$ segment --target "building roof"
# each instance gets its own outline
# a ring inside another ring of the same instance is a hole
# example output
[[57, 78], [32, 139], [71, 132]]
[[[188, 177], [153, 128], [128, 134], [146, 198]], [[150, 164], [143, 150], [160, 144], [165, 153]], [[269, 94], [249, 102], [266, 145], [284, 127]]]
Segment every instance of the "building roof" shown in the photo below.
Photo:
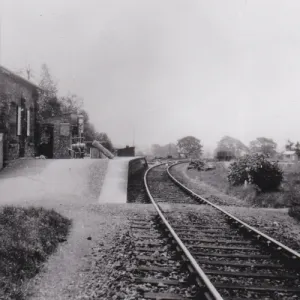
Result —
[[28, 80], [19, 75], [0, 65], [0, 72], [1, 72], [5, 74], [13, 77], [16, 78], [16, 79], [21, 81], [28, 85], [29, 85], [40, 90], [42, 90], [39, 86], [31, 81]]
[[284, 151], [283, 154], [286, 155], [293, 155], [297, 152], [293, 151]]

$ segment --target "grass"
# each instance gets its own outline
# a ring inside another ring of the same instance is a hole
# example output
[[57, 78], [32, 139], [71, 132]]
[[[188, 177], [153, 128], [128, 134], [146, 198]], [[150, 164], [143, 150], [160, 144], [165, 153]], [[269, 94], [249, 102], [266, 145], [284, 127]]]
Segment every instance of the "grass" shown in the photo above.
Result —
[[71, 221], [62, 216], [53, 210], [48, 210], [41, 208], [22, 208], [10, 206], [5, 206], [0, 211], [0, 299], [24, 299], [25, 295], [22, 285], [25, 281], [35, 276], [40, 271], [42, 264], [56, 249], [59, 243], [65, 241], [71, 225]]
[[214, 187], [220, 191], [228, 195], [238, 197], [236, 198], [242, 199], [254, 206], [261, 207], [271, 207], [278, 208], [291, 206], [300, 199], [300, 174], [299, 165], [295, 166], [295, 165], [284, 168], [284, 180], [279, 190], [277, 191], [265, 193], [258, 193], [254, 186], [248, 185], [247, 187], [241, 186], [230, 186], [227, 180], [228, 166], [217, 162], [215, 170], [197, 172], [197, 170], [191, 170], [187, 171], [188, 176], [190, 177], [206, 183]]

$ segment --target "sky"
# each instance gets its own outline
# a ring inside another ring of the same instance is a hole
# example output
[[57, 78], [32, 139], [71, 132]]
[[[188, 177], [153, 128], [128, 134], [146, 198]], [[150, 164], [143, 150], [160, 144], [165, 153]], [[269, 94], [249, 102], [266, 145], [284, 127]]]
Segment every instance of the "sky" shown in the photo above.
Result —
[[275, 139], [281, 150], [288, 138], [294, 141], [300, 140], [300, 0], [293, 0], [138, 0], [0, 0], [1, 37], [0, 63], [13, 71], [17, 71], [29, 65], [33, 71], [34, 79], [38, 81], [41, 64], [46, 63], [58, 84], [60, 96], [72, 92], [84, 98], [84, 106], [98, 131], [106, 132], [116, 145], [135, 144], [143, 148], [155, 143], [166, 144], [188, 135], [192, 135], [200, 139], [207, 151], [212, 151], [224, 135], [232, 136], [247, 144], [252, 140], [262, 136]]

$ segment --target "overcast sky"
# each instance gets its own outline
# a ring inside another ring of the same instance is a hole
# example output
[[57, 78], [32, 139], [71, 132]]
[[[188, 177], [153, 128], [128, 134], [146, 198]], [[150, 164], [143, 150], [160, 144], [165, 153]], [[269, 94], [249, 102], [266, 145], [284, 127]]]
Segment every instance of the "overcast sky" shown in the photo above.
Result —
[[156, 143], [165, 144], [187, 135], [193, 135], [200, 139], [207, 149], [213, 149], [220, 138], [225, 135], [230, 135], [246, 143], [260, 136], [272, 138], [282, 147], [287, 139], [300, 140], [300, 1], [265, 0], [181, 0], [106, 0], [0, 0], [1, 5], [2, 33], [0, 54], [1, 64], [14, 71], [26, 67], [29, 63], [37, 79], [41, 64], [46, 63], [59, 83], [59, 89], [61, 96], [70, 91], [84, 98], [85, 107], [97, 129], [108, 133], [114, 144], [132, 144], [134, 129], [136, 144], [144, 146]]

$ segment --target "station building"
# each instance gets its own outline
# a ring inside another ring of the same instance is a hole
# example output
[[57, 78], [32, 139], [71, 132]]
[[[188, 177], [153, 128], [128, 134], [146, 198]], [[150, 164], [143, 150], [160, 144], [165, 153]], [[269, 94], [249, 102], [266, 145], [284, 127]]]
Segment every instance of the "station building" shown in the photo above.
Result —
[[4, 162], [22, 157], [28, 157], [35, 156], [37, 147], [36, 142], [37, 129], [36, 126], [36, 119], [37, 105], [40, 88], [36, 85], [0, 65], [0, 133], [3, 144], [1, 151]]

